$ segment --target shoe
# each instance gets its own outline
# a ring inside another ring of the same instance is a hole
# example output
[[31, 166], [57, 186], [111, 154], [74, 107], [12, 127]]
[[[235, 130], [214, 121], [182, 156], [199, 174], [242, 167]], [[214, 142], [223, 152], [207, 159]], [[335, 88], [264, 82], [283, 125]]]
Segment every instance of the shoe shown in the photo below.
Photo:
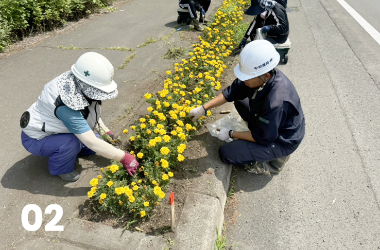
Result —
[[260, 164], [259, 165], [257, 161], [255, 162], [257, 163], [253, 163], [245, 165], [245, 167], [244, 167], [247, 172], [252, 173], [258, 175], [270, 175], [269, 167], [267, 163], [268, 162], [264, 162]]
[[80, 174], [75, 170], [72, 171], [72, 172], [65, 174], [58, 175], [62, 180], [66, 181], [73, 182], [77, 181], [80, 177]]
[[212, 22], [204, 17], [203, 16], [202, 14], [199, 19], [199, 22], [203, 24], [207, 25], [207, 23]]
[[279, 174], [279, 173], [284, 167], [287, 161], [289, 160], [290, 156], [290, 155], [287, 156], [278, 158], [268, 162], [268, 167], [271, 174]]
[[199, 23], [199, 21], [195, 18], [193, 18], [191, 22], [194, 26], [194, 29], [198, 31], [203, 31], [203, 29]]

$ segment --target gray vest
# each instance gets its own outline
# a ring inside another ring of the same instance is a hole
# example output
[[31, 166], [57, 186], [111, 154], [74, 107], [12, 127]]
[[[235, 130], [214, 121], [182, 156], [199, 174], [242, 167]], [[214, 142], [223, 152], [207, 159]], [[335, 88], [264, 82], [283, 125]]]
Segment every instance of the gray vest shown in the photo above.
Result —
[[[60, 98], [57, 83], [57, 77], [44, 86], [43, 90], [37, 101], [22, 115], [20, 125], [24, 133], [30, 137], [39, 140], [49, 135], [63, 133], [70, 133], [70, 132], [61, 120], [56, 117], [55, 112], [57, 108], [64, 105]], [[101, 102], [93, 101], [90, 105], [83, 110], [80, 110], [91, 129], [94, 129], [98, 122], [101, 112]]]

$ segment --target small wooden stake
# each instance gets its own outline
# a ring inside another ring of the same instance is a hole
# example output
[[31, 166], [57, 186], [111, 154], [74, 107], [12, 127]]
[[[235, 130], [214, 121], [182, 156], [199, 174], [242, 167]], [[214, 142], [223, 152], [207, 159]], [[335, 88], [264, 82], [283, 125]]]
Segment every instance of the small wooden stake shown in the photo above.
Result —
[[170, 204], [171, 208], [171, 229], [174, 233], [175, 229], [175, 217], [174, 202], [174, 192], [171, 192], [169, 199]]

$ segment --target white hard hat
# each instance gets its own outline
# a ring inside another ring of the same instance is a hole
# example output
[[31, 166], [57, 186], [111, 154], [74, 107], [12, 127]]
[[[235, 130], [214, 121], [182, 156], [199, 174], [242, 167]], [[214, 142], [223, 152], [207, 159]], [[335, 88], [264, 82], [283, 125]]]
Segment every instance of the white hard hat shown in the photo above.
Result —
[[264, 74], [268, 72], [277, 66], [280, 60], [280, 56], [273, 45], [269, 41], [265, 40], [255, 40], [246, 45], [240, 54], [239, 64], [235, 67], [234, 72], [237, 78], [243, 81], [251, 79]]
[[113, 91], [117, 88], [117, 84], [113, 80], [114, 73], [114, 69], [112, 65], [107, 58], [100, 54], [95, 52], [87, 52], [80, 56], [76, 63], [72, 65], [71, 70], [76, 77], [83, 82], [107, 93], [109, 93]]

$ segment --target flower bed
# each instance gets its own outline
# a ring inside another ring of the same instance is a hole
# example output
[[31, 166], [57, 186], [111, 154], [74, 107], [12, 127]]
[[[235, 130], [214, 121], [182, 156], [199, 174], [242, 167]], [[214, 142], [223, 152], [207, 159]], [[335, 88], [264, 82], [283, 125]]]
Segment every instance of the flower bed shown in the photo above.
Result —
[[[164, 89], [155, 94], [148, 93], [143, 96], [150, 105], [147, 109], [149, 114], [141, 118], [130, 128], [134, 133], [129, 139], [134, 150], [129, 152], [139, 160], [140, 167], [135, 176], [131, 177], [120, 163], [116, 162], [104, 169], [100, 169], [102, 174], [90, 181], [92, 188], [88, 193], [88, 197], [97, 200], [101, 205], [99, 209], [121, 215], [127, 211], [141, 218], [147, 216], [151, 210], [165, 198], [165, 191], [174, 175], [171, 171], [181, 162], [185, 160], [184, 153], [188, 141], [207, 117], [203, 117], [194, 123], [188, 117], [190, 110], [214, 98], [215, 92], [221, 88], [219, 80], [226, 66], [224, 62], [240, 39], [246, 27], [242, 22], [243, 8], [247, 2], [240, 0], [225, 0], [214, 16], [210, 26], [205, 28], [201, 35], [198, 44], [193, 44], [194, 48], [187, 59], [182, 59], [180, 63], [174, 64], [174, 70], [165, 72], [168, 76], [164, 83]], [[129, 131], [125, 129], [122, 133], [126, 135]], [[211, 116], [211, 112], [207, 110], [207, 116]]]

